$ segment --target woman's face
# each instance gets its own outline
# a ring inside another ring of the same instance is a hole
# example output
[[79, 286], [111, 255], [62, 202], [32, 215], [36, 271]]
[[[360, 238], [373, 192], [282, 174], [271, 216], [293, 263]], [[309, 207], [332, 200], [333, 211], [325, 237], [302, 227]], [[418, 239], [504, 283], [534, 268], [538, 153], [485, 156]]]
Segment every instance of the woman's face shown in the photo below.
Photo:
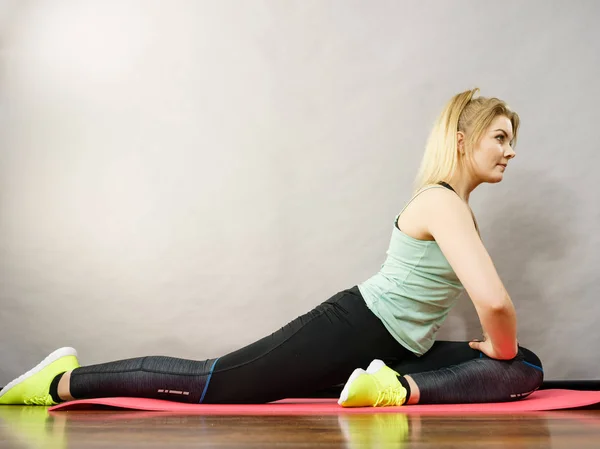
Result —
[[472, 172], [481, 182], [496, 183], [502, 180], [508, 163], [515, 155], [511, 145], [513, 138], [513, 133], [511, 121], [505, 116], [497, 116], [489, 127], [483, 134], [480, 140], [474, 149], [470, 166]]

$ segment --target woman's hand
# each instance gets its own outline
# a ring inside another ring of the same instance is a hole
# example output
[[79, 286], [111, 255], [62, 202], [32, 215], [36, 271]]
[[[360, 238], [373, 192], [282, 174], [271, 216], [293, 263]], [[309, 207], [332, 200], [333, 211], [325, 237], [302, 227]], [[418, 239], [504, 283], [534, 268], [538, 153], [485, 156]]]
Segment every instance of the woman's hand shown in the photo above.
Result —
[[469, 346], [473, 349], [480, 351], [489, 357], [493, 359], [502, 360], [510, 360], [517, 356], [518, 348], [517, 346], [516, 351], [512, 356], [508, 357], [498, 353], [495, 349], [490, 340], [484, 337], [484, 341], [480, 341], [476, 340], [469, 342]]

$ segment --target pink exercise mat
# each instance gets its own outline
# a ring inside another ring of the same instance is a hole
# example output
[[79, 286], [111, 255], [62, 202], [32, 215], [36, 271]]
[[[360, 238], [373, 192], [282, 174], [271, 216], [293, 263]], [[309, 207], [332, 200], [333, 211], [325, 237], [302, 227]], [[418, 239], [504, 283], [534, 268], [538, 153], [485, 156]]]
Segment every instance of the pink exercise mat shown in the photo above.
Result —
[[102, 398], [70, 401], [51, 407], [50, 411], [88, 410], [107, 407], [121, 409], [208, 415], [298, 415], [356, 413], [467, 413], [471, 412], [504, 413], [566, 409], [595, 405], [600, 403], [600, 391], [584, 391], [552, 389], [537, 391], [520, 401], [497, 403], [457, 404], [423, 405], [408, 405], [400, 407], [377, 407], [345, 408], [338, 405], [336, 399], [287, 399], [267, 404], [191, 404], [152, 399], [119, 397], [113, 398]]

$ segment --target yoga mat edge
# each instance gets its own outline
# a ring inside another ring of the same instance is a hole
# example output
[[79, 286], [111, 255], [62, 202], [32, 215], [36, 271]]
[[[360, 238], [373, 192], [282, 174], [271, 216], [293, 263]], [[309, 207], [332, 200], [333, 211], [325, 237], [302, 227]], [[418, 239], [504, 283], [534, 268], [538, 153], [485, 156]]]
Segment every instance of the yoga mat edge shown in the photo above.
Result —
[[51, 412], [105, 408], [111, 408], [163, 412], [174, 412], [190, 414], [219, 415], [283, 415], [288, 414], [299, 415], [322, 414], [364, 413], [512, 413], [580, 408], [600, 403], [600, 391], [563, 390], [556, 389], [536, 391], [526, 398], [516, 401], [498, 403], [407, 405], [400, 407], [371, 407], [345, 408], [338, 405], [335, 399], [288, 399], [268, 404], [189, 404], [155, 399], [135, 398], [102, 398], [78, 400], [62, 403], [50, 408]]

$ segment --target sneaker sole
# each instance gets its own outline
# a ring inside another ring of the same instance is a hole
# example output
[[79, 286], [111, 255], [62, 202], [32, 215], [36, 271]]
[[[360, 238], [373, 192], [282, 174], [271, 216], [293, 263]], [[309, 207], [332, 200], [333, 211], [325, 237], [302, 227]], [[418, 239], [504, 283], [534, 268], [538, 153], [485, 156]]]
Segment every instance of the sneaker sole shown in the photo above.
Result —
[[35, 374], [36, 374], [52, 363], [58, 360], [63, 357], [68, 356], [73, 356], [77, 357], [77, 352], [74, 348], [68, 347], [63, 347], [53, 352], [37, 365], [33, 368], [17, 378], [12, 381], [7, 385], [0, 391], [0, 398], [12, 388]]
[[370, 374], [374, 374], [376, 373], [381, 369], [386, 366], [384, 362], [378, 359], [374, 359], [367, 368], [366, 372]]
[[367, 372], [360, 368], [356, 368], [353, 372], [346, 383], [341, 393], [338, 402], [339, 406], [340, 405], [348, 399], [349, 390], [351, 385], [354, 380], [362, 374], [366, 373]]

